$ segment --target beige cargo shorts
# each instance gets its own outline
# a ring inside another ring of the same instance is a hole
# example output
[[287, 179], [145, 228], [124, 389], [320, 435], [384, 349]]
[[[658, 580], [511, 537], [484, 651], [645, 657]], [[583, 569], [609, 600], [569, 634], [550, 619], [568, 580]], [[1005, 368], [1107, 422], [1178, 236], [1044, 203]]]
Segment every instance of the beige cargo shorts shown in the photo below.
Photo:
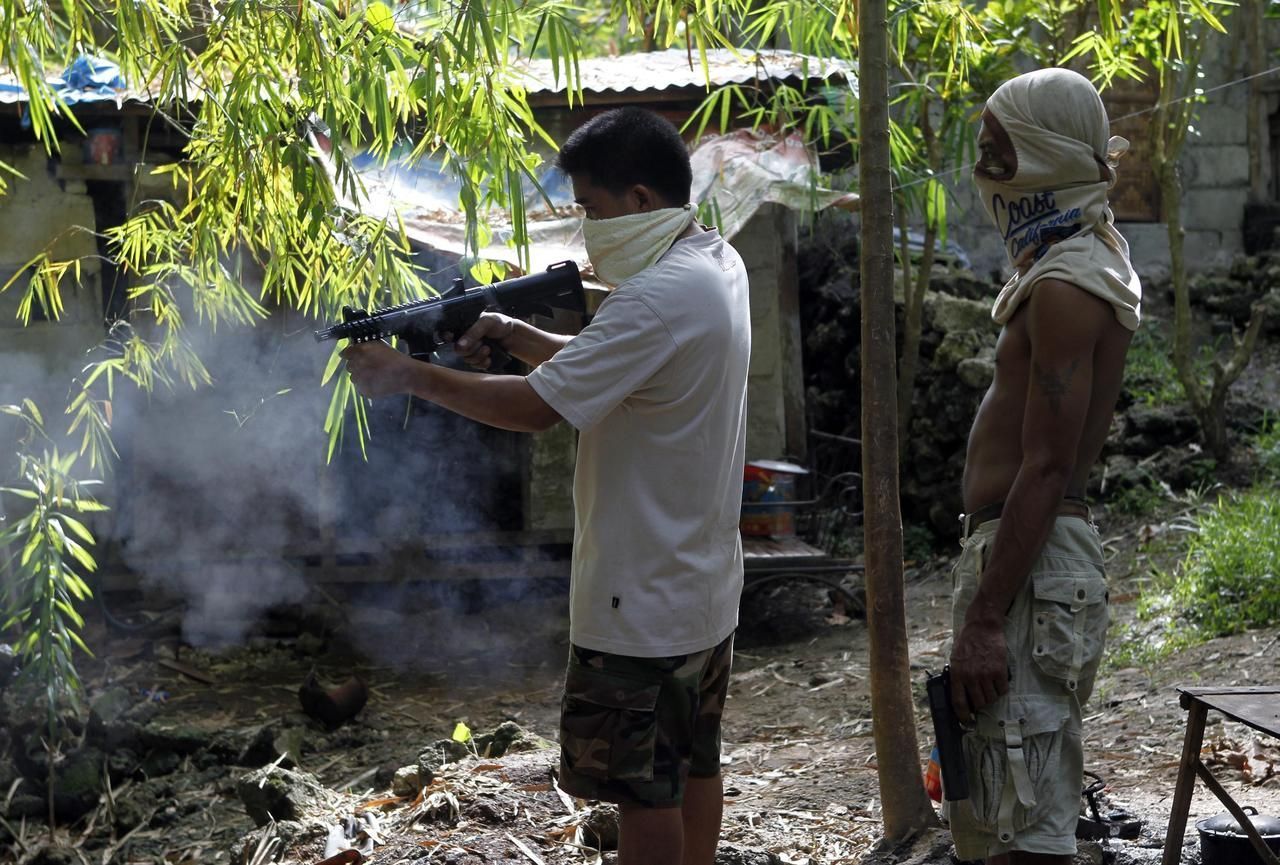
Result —
[[[1009, 693], [978, 712], [975, 727], [963, 739], [971, 798], [946, 804], [945, 811], [960, 860], [984, 859], [1014, 850], [1071, 856], [1076, 850], [1075, 832], [1080, 810], [1083, 774], [1082, 709], [1092, 691], [1108, 624], [1108, 594], [1099, 534], [1088, 518], [1059, 516], [1024, 588], [1019, 592], [1006, 616], [1005, 628], [1011, 676]], [[953, 571], [953, 627], [958, 630], [975, 592], [999, 520], [982, 523], [965, 541], [963, 552]]]

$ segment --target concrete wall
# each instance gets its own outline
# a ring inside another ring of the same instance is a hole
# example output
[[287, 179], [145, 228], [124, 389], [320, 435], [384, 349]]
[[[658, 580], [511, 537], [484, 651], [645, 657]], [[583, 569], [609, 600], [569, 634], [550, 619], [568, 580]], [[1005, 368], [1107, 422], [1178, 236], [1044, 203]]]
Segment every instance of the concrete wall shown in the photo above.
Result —
[[[1208, 92], [1206, 103], [1200, 106], [1180, 162], [1183, 182], [1182, 218], [1185, 230], [1185, 261], [1190, 272], [1221, 267], [1243, 252], [1243, 217], [1250, 190], [1247, 117], [1248, 83], [1235, 83], [1247, 75], [1245, 52], [1234, 37], [1211, 37], [1200, 66], [1203, 76], [1200, 87]], [[958, 200], [952, 211], [952, 238], [970, 254], [976, 274], [1005, 273], [1006, 262], [1002, 247], [974, 195], [967, 167], [953, 175], [950, 183]], [[1159, 222], [1122, 222], [1117, 225], [1130, 244], [1132, 257], [1141, 274], [1163, 278], [1169, 271], [1169, 250], [1166, 226]], [[1269, 117], [1280, 109], [1280, 97], [1274, 75], [1261, 79], [1269, 97], [1260, 119], [1265, 181], [1269, 179], [1272, 156], [1267, 126]], [[1280, 45], [1280, 21], [1268, 20], [1265, 37], [1270, 57]], [[1128, 157], [1119, 164], [1121, 173], [1149, 170], [1144, 163]], [[1229, 26], [1238, 32], [1243, 24], [1243, 14], [1233, 14]]]
[[[61, 285], [64, 308], [58, 321], [34, 321], [26, 327], [15, 317], [28, 280], [24, 276], [0, 296], [0, 359], [5, 372], [0, 378], [0, 402], [9, 403], [30, 396], [38, 402], [48, 421], [59, 420], [73, 376], [85, 365], [85, 352], [104, 339], [96, 241], [94, 208], [83, 181], [58, 181], [51, 175], [43, 148], [36, 145], [0, 147], [0, 159], [26, 176], [26, 180], [9, 177], [9, 193], [0, 198], [0, 285], [7, 281], [41, 250], [50, 247], [56, 259], [84, 258], [78, 279], [69, 273]], [[53, 430], [64, 424], [50, 422]]]
[[804, 458], [805, 431], [798, 305], [798, 279], [795, 260], [797, 232], [795, 215], [783, 206], [770, 204], [762, 208], [731, 241], [744, 259], [751, 282], [752, 354], [749, 374], [747, 459], [776, 459], [786, 456]]

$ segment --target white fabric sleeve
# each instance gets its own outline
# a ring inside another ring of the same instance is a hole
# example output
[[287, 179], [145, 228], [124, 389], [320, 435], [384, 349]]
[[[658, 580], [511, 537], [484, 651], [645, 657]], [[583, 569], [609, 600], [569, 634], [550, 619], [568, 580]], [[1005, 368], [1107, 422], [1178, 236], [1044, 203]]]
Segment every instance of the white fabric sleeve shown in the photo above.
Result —
[[526, 379], [541, 398], [579, 431], [584, 431], [594, 426], [626, 399], [642, 389], [676, 352], [676, 343], [665, 323], [642, 299], [615, 295], [602, 304], [593, 321], [551, 358], [534, 369]]

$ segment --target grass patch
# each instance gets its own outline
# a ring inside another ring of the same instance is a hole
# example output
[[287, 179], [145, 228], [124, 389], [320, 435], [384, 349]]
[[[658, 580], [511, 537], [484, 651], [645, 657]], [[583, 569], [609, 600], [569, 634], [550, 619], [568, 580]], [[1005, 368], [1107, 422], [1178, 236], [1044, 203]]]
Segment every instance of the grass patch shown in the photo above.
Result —
[[1262, 627], [1280, 622], [1280, 493], [1261, 484], [1250, 491], [1219, 499], [1217, 504], [1199, 519], [1199, 532], [1193, 537], [1172, 593], [1174, 600], [1184, 607], [1184, 616], [1199, 630], [1211, 636], [1235, 633], [1251, 627]]
[[1132, 396], [1135, 402], [1149, 406], [1163, 406], [1179, 404], [1184, 396], [1173, 363], [1171, 344], [1159, 329], [1148, 324], [1135, 332], [1125, 362], [1124, 387]]
[[1139, 598], [1136, 612], [1140, 626], [1126, 635], [1114, 649], [1113, 663], [1149, 666], [1176, 651], [1217, 637], [1280, 623], [1280, 492], [1267, 483], [1246, 491], [1220, 496], [1216, 503], [1201, 512], [1187, 528], [1185, 551], [1171, 568], [1153, 567], [1151, 580]]
[[[1171, 339], [1161, 327], [1162, 322], [1146, 321], [1135, 333], [1126, 356], [1124, 375], [1124, 388], [1136, 403], [1152, 407], [1183, 405], [1186, 400], [1173, 360], [1173, 345]], [[1194, 373], [1202, 382], [1208, 381], [1216, 358], [1223, 347], [1223, 340], [1219, 338], [1210, 343], [1203, 343], [1193, 350], [1192, 364]]]
[[1252, 445], [1255, 450], [1259, 474], [1259, 483], [1280, 481], [1280, 418], [1269, 414], [1264, 420], [1261, 430], [1253, 439]]
[[1141, 481], [1110, 495], [1108, 502], [1108, 510], [1118, 515], [1128, 517], [1143, 517], [1155, 514], [1165, 507], [1172, 496], [1167, 486], [1161, 484], [1148, 474], [1144, 474]]

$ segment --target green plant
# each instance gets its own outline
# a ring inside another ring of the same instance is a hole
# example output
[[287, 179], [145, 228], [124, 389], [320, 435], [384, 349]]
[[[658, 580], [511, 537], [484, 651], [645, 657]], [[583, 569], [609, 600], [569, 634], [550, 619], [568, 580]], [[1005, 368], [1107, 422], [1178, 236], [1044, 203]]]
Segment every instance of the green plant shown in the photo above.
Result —
[[1193, 535], [1172, 591], [1172, 598], [1179, 605], [1186, 620], [1205, 635], [1227, 634], [1280, 621], [1280, 494], [1263, 484], [1249, 491], [1219, 498], [1218, 503], [1198, 518], [1198, 532]]
[[1256, 454], [1259, 474], [1259, 482], [1274, 482], [1280, 479], [1280, 417], [1270, 414], [1265, 417], [1260, 430], [1253, 438], [1252, 444]]
[[936, 539], [931, 529], [924, 525], [914, 524], [904, 526], [903, 541], [905, 560], [920, 562], [929, 560], [933, 556], [936, 546]]
[[[0, 632], [13, 635], [25, 678], [40, 685], [47, 715], [47, 746], [52, 752], [59, 745], [59, 714], [65, 700], [76, 707], [81, 687], [75, 659], [77, 649], [91, 655], [79, 633], [85, 622], [75, 607], [92, 596], [79, 571], [94, 571], [97, 565], [90, 551], [95, 538], [79, 517], [107, 509], [86, 492], [96, 481], [77, 480], [72, 474], [78, 458], [76, 453], [62, 454], [45, 433], [41, 415], [34, 402], [27, 400], [21, 405], [0, 406], [0, 412], [18, 420], [24, 430], [18, 441], [16, 479], [0, 491], [18, 506], [17, 519], [0, 523], [0, 573], [3, 577], [4, 594], [0, 599]], [[49, 826], [53, 827], [54, 761], [49, 758]]]
[[1110, 510], [1122, 515], [1132, 517], [1150, 516], [1155, 513], [1168, 501], [1169, 491], [1150, 477], [1144, 477], [1142, 481], [1111, 495], [1108, 502]]
[[1171, 347], [1168, 340], [1156, 323], [1145, 323], [1134, 335], [1125, 362], [1124, 386], [1136, 402], [1149, 406], [1164, 406], [1178, 404], [1182, 399], [1182, 392], [1173, 363]]
[[1280, 495], [1263, 483], [1248, 491], [1219, 497], [1216, 503], [1182, 526], [1188, 538], [1185, 549], [1171, 567], [1152, 566], [1150, 581], [1137, 602], [1137, 619], [1149, 625], [1138, 634], [1129, 633], [1117, 649], [1112, 663], [1130, 662], [1148, 666], [1178, 650], [1218, 636], [1280, 622]]

